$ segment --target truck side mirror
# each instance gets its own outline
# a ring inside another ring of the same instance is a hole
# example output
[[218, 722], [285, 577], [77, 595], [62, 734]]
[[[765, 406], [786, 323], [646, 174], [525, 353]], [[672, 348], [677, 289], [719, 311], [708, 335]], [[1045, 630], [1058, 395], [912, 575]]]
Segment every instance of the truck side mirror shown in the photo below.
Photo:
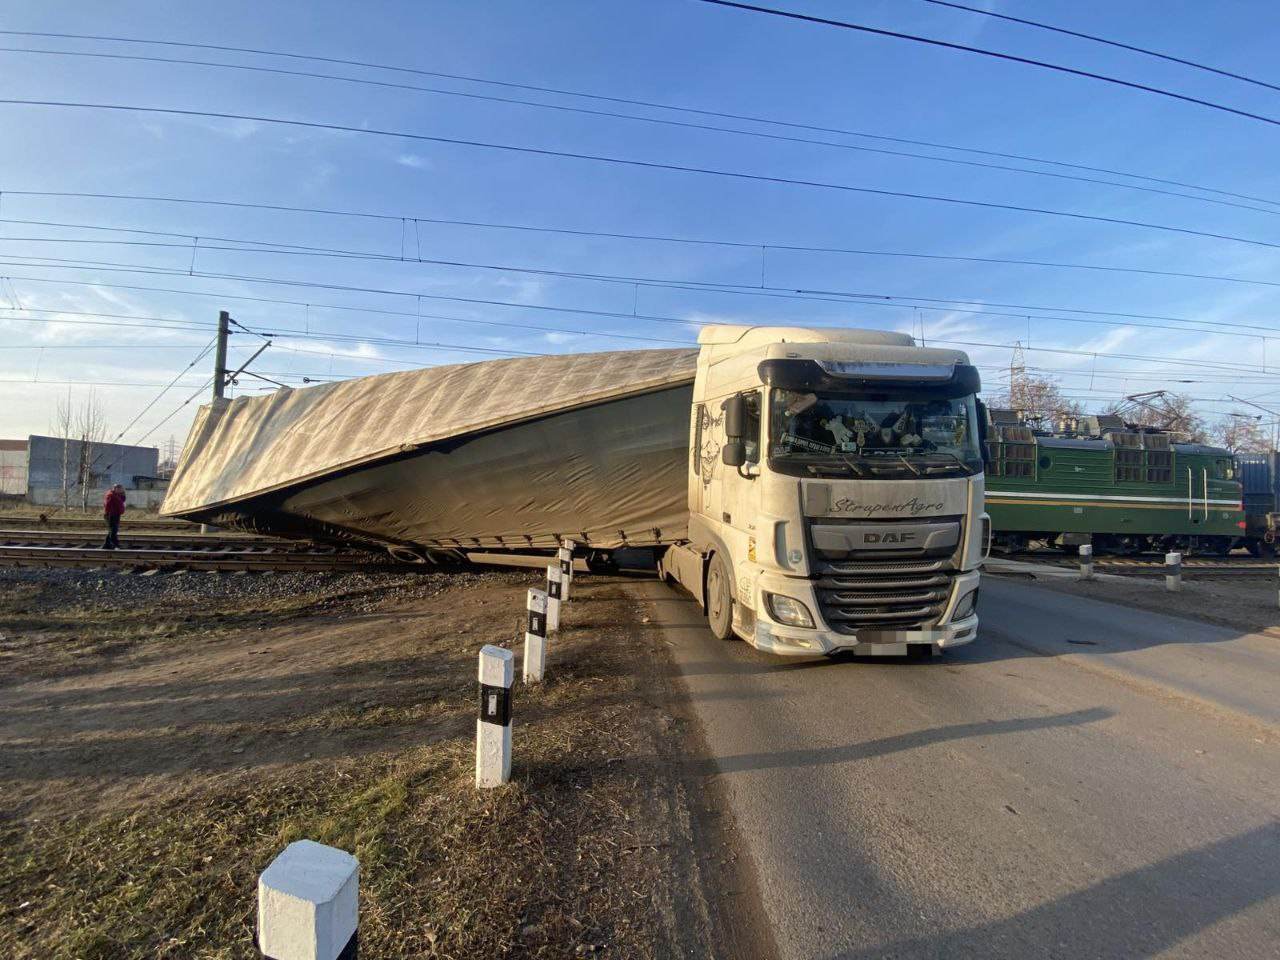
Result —
[[745, 443], [741, 440], [731, 439], [723, 445], [721, 453], [722, 461], [725, 465], [732, 467], [740, 467], [746, 463], [746, 456]]
[[981, 400], [976, 401], [977, 425], [978, 438], [983, 452], [984, 461], [987, 457], [988, 423], [989, 416], [987, 406]]
[[[727, 399], [723, 405], [725, 413], [725, 431], [729, 441], [741, 441], [744, 435], [746, 414], [744, 398], [740, 393]], [[733, 465], [726, 459], [725, 464]]]

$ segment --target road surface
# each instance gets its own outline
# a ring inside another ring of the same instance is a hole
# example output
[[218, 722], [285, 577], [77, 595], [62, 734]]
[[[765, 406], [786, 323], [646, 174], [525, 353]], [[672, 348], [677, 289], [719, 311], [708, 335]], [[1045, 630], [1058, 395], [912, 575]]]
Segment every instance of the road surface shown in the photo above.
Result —
[[655, 582], [636, 586], [673, 654], [711, 757], [695, 763], [694, 776], [714, 777], [740, 832], [778, 954], [783, 958], [988, 957], [1005, 958], [1280, 957], [1280, 638], [1252, 635], [1060, 594], [1020, 581], [984, 580], [980, 641], [930, 662], [782, 660], [712, 637], [688, 596]]

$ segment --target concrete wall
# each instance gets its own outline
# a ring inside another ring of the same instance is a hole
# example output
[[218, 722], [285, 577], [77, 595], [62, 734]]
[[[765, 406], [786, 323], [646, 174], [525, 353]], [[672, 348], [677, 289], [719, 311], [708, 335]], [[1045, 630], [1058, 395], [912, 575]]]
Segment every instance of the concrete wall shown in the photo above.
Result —
[[0, 440], [0, 495], [12, 495], [21, 496], [27, 493], [28, 480], [27, 475], [27, 441]]
[[[92, 465], [89, 502], [91, 508], [99, 506], [106, 489], [119, 482], [128, 490], [128, 503], [131, 508], [158, 504], [163, 498], [164, 490], [139, 490], [139, 478], [154, 478], [157, 472], [159, 457], [159, 448], [99, 443], [91, 443], [86, 454]], [[72, 503], [79, 503], [78, 488], [75, 482], [81, 457], [81, 441], [31, 435], [28, 442], [26, 492], [31, 503], [42, 505], [61, 505], [63, 498], [64, 476], [64, 455], [72, 487], [70, 498]]]

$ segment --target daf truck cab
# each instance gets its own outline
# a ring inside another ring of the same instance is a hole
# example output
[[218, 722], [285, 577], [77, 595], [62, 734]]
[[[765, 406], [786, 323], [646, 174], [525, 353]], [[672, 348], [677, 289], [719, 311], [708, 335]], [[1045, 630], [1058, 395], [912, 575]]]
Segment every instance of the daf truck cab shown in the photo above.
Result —
[[720, 325], [701, 331], [690, 430], [688, 541], [670, 548], [661, 560], [662, 575], [679, 582], [703, 605], [712, 632], [724, 640], [737, 636], [763, 651], [786, 655], [833, 654], [921, 656], [970, 642], [976, 637], [979, 569], [990, 547], [990, 522], [984, 511], [983, 442], [978, 373], [963, 352], [919, 347], [909, 335], [875, 331]]

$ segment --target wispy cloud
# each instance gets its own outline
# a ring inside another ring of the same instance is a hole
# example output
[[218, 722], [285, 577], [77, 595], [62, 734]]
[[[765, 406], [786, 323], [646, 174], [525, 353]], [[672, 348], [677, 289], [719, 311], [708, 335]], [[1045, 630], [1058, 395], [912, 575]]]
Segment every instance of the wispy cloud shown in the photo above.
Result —
[[402, 153], [396, 157], [396, 164], [413, 169], [428, 169], [432, 167], [431, 161], [427, 158], [417, 154], [411, 153]]

